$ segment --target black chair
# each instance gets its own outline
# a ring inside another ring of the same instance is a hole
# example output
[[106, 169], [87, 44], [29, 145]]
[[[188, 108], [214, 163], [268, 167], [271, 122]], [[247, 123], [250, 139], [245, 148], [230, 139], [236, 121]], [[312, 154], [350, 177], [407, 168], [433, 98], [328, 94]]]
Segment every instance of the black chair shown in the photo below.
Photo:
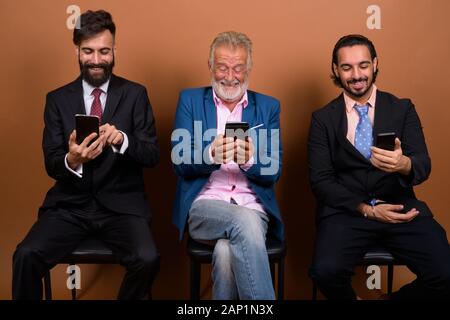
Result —
[[[76, 249], [72, 251], [69, 255], [59, 260], [56, 264], [67, 264], [71, 265], [82, 264], [120, 264], [119, 259], [113, 254], [112, 250], [105, 245], [102, 241], [92, 237], [88, 237], [79, 244]], [[50, 270], [44, 275], [45, 300], [52, 300]], [[72, 300], [76, 300], [76, 288], [71, 289], [72, 296]], [[149, 288], [148, 298], [151, 299], [151, 288]]]
[[[212, 258], [214, 246], [206, 244], [196, 241], [189, 237], [187, 245], [187, 249], [191, 264], [190, 277], [190, 300], [199, 300], [200, 296], [201, 264], [208, 264], [212, 262]], [[266, 242], [266, 246], [269, 259], [273, 284], [275, 288], [275, 265], [277, 265], [277, 300], [283, 300], [284, 294], [284, 261], [286, 253], [286, 245], [285, 241], [281, 241], [269, 235]]]
[[[387, 286], [388, 290], [387, 291], [388, 295], [392, 293], [393, 284], [394, 266], [397, 265], [401, 265], [401, 263], [392, 256], [387, 250], [382, 247], [376, 246], [366, 252], [362, 260], [358, 265], [362, 266], [377, 265], [383, 265], [388, 267], [387, 278]], [[312, 299], [315, 300], [317, 299], [317, 286], [313, 281], [313, 290]]]

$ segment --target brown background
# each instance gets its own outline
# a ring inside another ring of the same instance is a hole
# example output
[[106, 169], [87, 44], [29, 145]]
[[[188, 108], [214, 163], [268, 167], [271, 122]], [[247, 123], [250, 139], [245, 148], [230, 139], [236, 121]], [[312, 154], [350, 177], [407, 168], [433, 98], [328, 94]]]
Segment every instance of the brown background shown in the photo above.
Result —
[[[83, 10], [103, 8], [111, 12], [117, 26], [117, 52], [115, 73], [143, 84], [148, 88], [155, 115], [162, 156], [159, 167], [146, 171], [147, 188], [154, 214], [153, 231], [162, 256], [162, 265], [153, 290], [155, 299], [187, 299], [189, 267], [184, 242], [178, 243], [176, 229], [171, 223], [171, 211], [175, 188], [175, 176], [171, 169], [169, 141], [178, 94], [182, 88], [209, 85], [207, 63], [209, 44], [218, 32], [230, 30], [246, 32], [254, 43], [254, 67], [250, 88], [277, 97], [282, 103], [281, 125], [284, 148], [283, 175], [276, 189], [284, 217], [289, 248], [286, 264], [286, 299], [310, 299], [311, 283], [307, 276], [314, 238], [314, 202], [307, 182], [306, 141], [311, 112], [325, 104], [340, 92], [329, 80], [331, 50], [336, 40], [346, 33], [362, 33], [372, 39], [378, 51], [380, 64], [378, 86], [399, 96], [413, 98], [422, 121], [433, 163], [433, 173], [428, 181], [416, 189], [419, 197], [426, 200], [445, 229], [450, 231], [450, 218], [447, 213], [450, 175], [448, 162], [449, 88], [450, 29], [448, 23], [450, 4], [447, 0], [423, 1], [389, 0], [365, 1], [236, 0], [224, 1], [198, 0], [120, 1], [0, 1], [1, 76], [0, 143], [1, 147], [0, 224], [0, 299], [10, 299], [12, 252], [36, 219], [37, 210], [46, 192], [53, 182], [45, 173], [41, 147], [45, 93], [73, 80], [79, 73], [70, 30], [66, 29], [67, 5], [76, 4]], [[123, 273], [121, 266], [82, 266], [82, 299], [98, 298], [111, 299], [116, 295]], [[65, 285], [65, 266], [58, 266], [52, 272], [55, 298], [66, 299], [71, 296]], [[368, 30], [366, 9], [372, 3], [381, 7], [382, 30]], [[370, 297], [374, 294], [365, 289], [365, 272], [358, 268], [354, 286], [362, 297]], [[414, 276], [403, 267], [396, 269], [395, 288], [411, 280]], [[203, 298], [208, 298], [210, 292], [209, 277], [203, 276]]]

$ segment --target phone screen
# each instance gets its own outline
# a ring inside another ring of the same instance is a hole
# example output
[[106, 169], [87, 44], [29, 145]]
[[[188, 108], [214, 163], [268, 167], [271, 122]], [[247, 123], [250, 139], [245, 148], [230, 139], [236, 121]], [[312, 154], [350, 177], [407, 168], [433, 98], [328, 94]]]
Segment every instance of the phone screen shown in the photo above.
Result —
[[228, 137], [233, 137], [236, 139], [246, 140], [245, 139], [248, 134], [249, 124], [246, 122], [227, 122], [225, 126], [225, 136]]
[[392, 151], [395, 149], [395, 142], [396, 134], [393, 132], [389, 132], [387, 133], [381, 133], [377, 135], [377, 141], [376, 146], [379, 148]]
[[91, 143], [95, 141], [98, 137], [99, 133], [99, 118], [95, 116], [77, 114], [76, 116], [75, 114], [76, 126], [76, 136], [77, 144], [81, 144], [85, 138], [91, 134], [91, 133], [96, 132], [97, 134], [97, 138], [93, 139]]

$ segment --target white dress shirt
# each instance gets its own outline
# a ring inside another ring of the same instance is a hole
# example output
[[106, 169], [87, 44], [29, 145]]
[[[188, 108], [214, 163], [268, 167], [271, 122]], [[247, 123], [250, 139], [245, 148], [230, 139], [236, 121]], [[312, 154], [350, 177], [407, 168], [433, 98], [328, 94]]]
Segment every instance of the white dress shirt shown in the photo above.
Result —
[[[86, 115], [90, 114], [92, 104], [94, 100], [94, 96], [92, 95], [92, 91], [96, 88], [91, 85], [84, 80], [82, 80], [83, 93], [83, 97]], [[105, 109], [109, 84], [109, 80], [102, 85], [97, 88], [103, 91], [100, 96], [100, 100], [102, 109], [102, 115]], [[119, 150], [114, 146], [111, 145], [113, 152], [123, 154], [126, 150], [128, 146], [128, 139], [127, 135], [123, 132], [119, 130], [123, 136], [123, 142]], [[83, 168], [82, 164], [78, 166], [75, 170], [71, 169], [68, 164], [67, 159], [68, 153], [65, 158], [65, 165], [68, 170], [77, 176], [81, 178], [83, 172]]]

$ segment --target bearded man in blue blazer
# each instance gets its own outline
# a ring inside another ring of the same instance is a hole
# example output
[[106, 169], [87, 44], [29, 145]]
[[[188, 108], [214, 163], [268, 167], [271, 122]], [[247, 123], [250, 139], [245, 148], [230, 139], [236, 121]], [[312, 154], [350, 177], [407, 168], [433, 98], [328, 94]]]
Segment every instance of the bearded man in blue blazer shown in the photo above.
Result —
[[[280, 122], [279, 117], [280, 109], [279, 102], [274, 98], [248, 90], [248, 79], [252, 65], [252, 43], [245, 34], [234, 32], [225, 32], [218, 35], [211, 44], [209, 63], [212, 87], [182, 90], [179, 98], [172, 141], [172, 159], [178, 179], [177, 192], [173, 215], [173, 220], [182, 237], [187, 228], [192, 239], [214, 243], [212, 280], [213, 279], [213, 299], [275, 299], [265, 242], [266, 234], [270, 229], [278, 238], [283, 239], [283, 227], [279, 209], [275, 198], [274, 187], [280, 176], [281, 164]], [[248, 138], [242, 139], [224, 135], [226, 122], [247, 122], [250, 128]]]

